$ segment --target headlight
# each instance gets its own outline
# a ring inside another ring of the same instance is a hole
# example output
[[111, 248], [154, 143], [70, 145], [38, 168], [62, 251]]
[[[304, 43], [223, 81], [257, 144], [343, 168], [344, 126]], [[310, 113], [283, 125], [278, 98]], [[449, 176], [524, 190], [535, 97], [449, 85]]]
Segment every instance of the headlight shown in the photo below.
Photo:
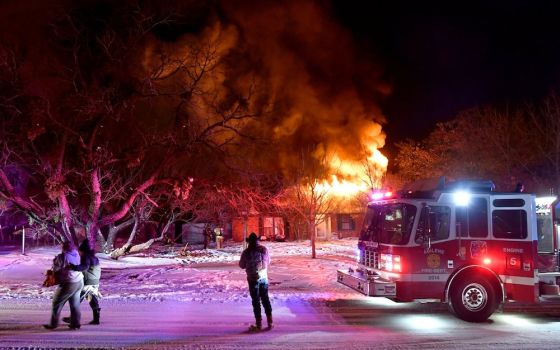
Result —
[[385, 254], [380, 254], [380, 269], [385, 270], [391, 272], [402, 272], [401, 258], [399, 255]]

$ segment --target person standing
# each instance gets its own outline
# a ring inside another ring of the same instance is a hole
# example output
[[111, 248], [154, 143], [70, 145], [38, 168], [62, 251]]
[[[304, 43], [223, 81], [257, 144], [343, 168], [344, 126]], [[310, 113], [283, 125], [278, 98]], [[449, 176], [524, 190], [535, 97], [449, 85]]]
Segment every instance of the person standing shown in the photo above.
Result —
[[203, 249], [206, 250], [212, 238], [212, 231], [209, 224], [206, 224], [204, 229], [203, 232]]
[[[81, 258], [79, 265], [71, 265], [72, 270], [82, 272], [84, 277], [84, 286], [80, 294], [80, 302], [87, 298], [93, 313], [93, 320], [88, 323], [96, 326], [100, 324], [100, 312], [99, 299], [101, 296], [99, 292], [99, 287], [101, 272], [101, 267], [98, 259], [95, 255], [95, 250], [91, 248], [88, 239], [85, 239], [79, 247], [79, 254]], [[65, 317], [62, 321], [69, 323], [71, 322], [71, 318]]]
[[261, 330], [262, 326], [261, 301], [264, 308], [267, 319], [267, 325], [269, 330], [273, 327], [272, 312], [271, 304], [269, 299], [268, 290], [269, 285], [267, 272], [270, 261], [270, 257], [267, 248], [259, 244], [257, 236], [253, 231], [247, 239], [248, 247], [242, 252], [239, 264], [240, 268], [245, 269], [247, 276], [248, 285], [252, 302], [253, 310], [256, 323], [249, 328], [250, 331], [256, 331]]
[[53, 263], [52, 270], [55, 276], [58, 286], [53, 296], [51, 316], [50, 323], [42, 325], [44, 328], [52, 330], [58, 327], [61, 310], [66, 302], [69, 302], [70, 310], [71, 314], [69, 328], [76, 330], [80, 328], [80, 320], [81, 316], [79, 304], [80, 304], [80, 295], [83, 285], [83, 276], [81, 272], [73, 271], [70, 267], [71, 264], [80, 264], [80, 257], [74, 245], [71, 241], [65, 241], [62, 246], [62, 252], [53, 259]]

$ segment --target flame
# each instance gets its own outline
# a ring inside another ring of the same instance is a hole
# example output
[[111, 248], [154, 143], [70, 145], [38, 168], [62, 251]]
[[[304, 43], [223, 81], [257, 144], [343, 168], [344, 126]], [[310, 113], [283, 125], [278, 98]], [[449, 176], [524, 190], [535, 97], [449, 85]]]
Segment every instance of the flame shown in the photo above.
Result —
[[325, 179], [319, 182], [318, 190], [319, 190], [335, 197], [341, 197], [345, 198], [354, 197], [360, 193], [366, 193], [381, 186], [381, 181], [387, 169], [388, 163], [387, 157], [380, 152], [379, 148], [383, 147], [385, 142], [385, 135], [382, 131], [380, 124], [370, 121], [362, 117], [356, 125], [355, 132], [359, 135], [356, 143], [359, 143], [358, 154], [352, 153], [347, 149], [356, 149], [355, 145], [339, 144], [331, 148], [332, 157], [330, 157], [329, 168], [330, 175]]
[[327, 193], [336, 197], [351, 197], [356, 195], [359, 193], [368, 191], [368, 186], [364, 183], [353, 182], [345, 179], [338, 179], [337, 175], [332, 175], [330, 181], [325, 179], [317, 184], [317, 191]]
[[388, 160], [375, 146], [369, 145], [369, 155], [365, 162], [361, 163], [357, 161], [347, 160], [343, 160], [337, 155], [333, 156], [330, 166], [332, 171], [336, 171], [336, 174], [331, 174], [329, 178], [321, 180], [317, 185], [317, 191], [326, 193], [335, 197], [342, 197], [346, 198], [353, 197], [361, 193], [366, 193], [371, 190], [380, 187], [381, 180], [387, 168]]

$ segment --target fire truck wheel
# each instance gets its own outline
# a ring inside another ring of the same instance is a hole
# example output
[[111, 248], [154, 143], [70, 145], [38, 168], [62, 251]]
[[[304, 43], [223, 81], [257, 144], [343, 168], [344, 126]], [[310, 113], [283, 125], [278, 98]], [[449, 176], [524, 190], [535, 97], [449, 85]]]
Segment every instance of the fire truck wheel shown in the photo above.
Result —
[[458, 318], [470, 322], [482, 322], [488, 319], [492, 313], [497, 309], [497, 301], [496, 294], [491, 283], [484, 278], [471, 278], [467, 277], [458, 281], [451, 286], [449, 304], [450, 308]]

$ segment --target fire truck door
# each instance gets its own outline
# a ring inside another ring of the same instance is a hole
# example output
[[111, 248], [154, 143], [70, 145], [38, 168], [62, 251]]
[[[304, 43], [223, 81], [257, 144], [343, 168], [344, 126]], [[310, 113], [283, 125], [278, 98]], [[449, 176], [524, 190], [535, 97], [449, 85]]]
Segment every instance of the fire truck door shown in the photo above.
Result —
[[558, 258], [558, 244], [559, 240], [558, 233], [558, 219], [555, 212], [556, 210], [554, 203], [550, 204], [545, 202], [540, 202], [548, 198], [537, 198], [537, 208], [536, 212], [537, 220], [537, 248], [538, 250], [537, 267], [541, 272], [553, 272], [558, 270], [559, 263]]
[[463, 238], [468, 238], [483, 239], [487, 237], [489, 233], [488, 220], [488, 201], [484, 198], [481, 197], [477, 198], [471, 198], [467, 205], [455, 206], [455, 231], [458, 244], [457, 256], [463, 260], [467, 257], [468, 242]]

